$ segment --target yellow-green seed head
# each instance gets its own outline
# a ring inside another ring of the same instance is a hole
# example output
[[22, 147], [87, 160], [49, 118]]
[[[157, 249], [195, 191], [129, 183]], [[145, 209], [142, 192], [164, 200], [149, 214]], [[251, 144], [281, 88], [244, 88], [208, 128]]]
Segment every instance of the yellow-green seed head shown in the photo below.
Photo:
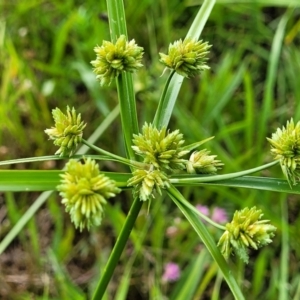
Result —
[[77, 229], [78, 227], [81, 231], [85, 228], [89, 229], [93, 226], [97, 226], [101, 224], [103, 213], [103, 208], [106, 204], [108, 199], [114, 196], [121, 191], [116, 186], [115, 182], [103, 174], [101, 174], [98, 166], [94, 160], [87, 158], [84, 164], [73, 159], [68, 162], [66, 166], [65, 173], [61, 175], [61, 183], [57, 188], [57, 189], [62, 197], [62, 202], [66, 207], [66, 211], [70, 213], [71, 219]]
[[188, 162], [187, 163], [187, 172], [193, 174], [197, 173], [204, 174], [215, 174], [219, 168], [220, 170], [224, 164], [219, 160], [214, 159], [218, 156], [214, 155], [209, 155], [210, 151], [204, 149], [202, 150], [193, 152]]
[[142, 129], [142, 134], [134, 135], [133, 142], [135, 146], [132, 146], [133, 150], [144, 158], [144, 162], [153, 165], [155, 168], [165, 170], [184, 169], [187, 160], [181, 158], [185, 155], [190, 152], [188, 151], [182, 150], [182, 145], [184, 144], [183, 135], [177, 130], [170, 132], [167, 131], [166, 128], [159, 130], [152, 125], [145, 123]]
[[221, 249], [221, 251], [225, 258], [228, 259], [232, 252], [240, 257], [244, 262], [248, 263], [249, 257], [248, 252], [248, 248], [252, 248], [256, 250], [261, 247], [266, 245], [272, 242], [272, 238], [275, 235], [276, 227], [270, 224], [269, 225], [269, 220], [260, 220], [263, 215], [261, 210], [257, 210], [255, 206], [250, 209], [246, 208], [240, 211], [236, 211], [233, 218], [232, 222], [226, 224], [226, 230], [220, 239], [218, 245]]
[[145, 170], [135, 170], [133, 173], [133, 177], [129, 178], [127, 185], [135, 187], [135, 192], [139, 194], [140, 200], [145, 201], [149, 199], [150, 197], [154, 198], [155, 191], [161, 195], [161, 190], [169, 187], [170, 185], [168, 177], [165, 173], [159, 170], [153, 170], [149, 171]]
[[188, 38], [183, 41], [181, 39], [169, 45], [168, 55], [159, 52], [160, 57], [160, 61], [169, 68], [175, 70], [179, 74], [187, 78], [196, 76], [198, 74], [202, 71], [209, 68], [206, 63], [207, 59], [207, 55], [211, 46], [206, 42], [202, 43], [202, 41], [196, 41], [192, 39]]
[[67, 105], [67, 113], [63, 114], [61, 110], [57, 108], [52, 110], [52, 114], [55, 122], [55, 126], [50, 129], [46, 129], [44, 133], [48, 134], [50, 139], [54, 140], [54, 145], [59, 146], [59, 150], [54, 154], [64, 156], [71, 156], [74, 152], [79, 144], [80, 144], [82, 139], [83, 131], [86, 125], [81, 119], [81, 115], [79, 114], [77, 115], [74, 108], [70, 109]]
[[272, 138], [267, 138], [271, 145], [271, 152], [274, 156], [274, 160], [280, 160], [282, 170], [290, 185], [293, 184], [297, 184], [300, 180], [300, 121], [295, 126], [293, 119], [289, 120], [291, 121], [287, 121], [286, 127], [278, 128], [276, 132], [272, 134]]
[[133, 72], [142, 67], [143, 66], [141, 62], [143, 54], [143, 48], [138, 46], [135, 42], [135, 40], [127, 41], [125, 35], [121, 35], [118, 39], [115, 44], [111, 42], [107, 41], [103, 41], [102, 46], [96, 46], [94, 50], [96, 54], [96, 60], [90, 62], [94, 68], [94, 72], [97, 76], [96, 77], [100, 82], [100, 86], [106, 85], [110, 85], [113, 79], [117, 77], [121, 72]]

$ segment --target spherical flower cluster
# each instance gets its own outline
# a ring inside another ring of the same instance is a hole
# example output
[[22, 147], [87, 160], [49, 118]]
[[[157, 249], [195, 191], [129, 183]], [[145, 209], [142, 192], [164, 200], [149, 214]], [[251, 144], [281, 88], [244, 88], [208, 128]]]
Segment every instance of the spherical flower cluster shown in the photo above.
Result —
[[209, 68], [206, 64], [207, 59], [207, 55], [211, 46], [206, 42], [202, 43], [202, 41], [196, 41], [192, 39], [188, 38], [183, 41], [181, 39], [175, 42], [169, 46], [168, 54], [159, 53], [160, 57], [160, 61], [169, 68], [175, 70], [179, 74], [183, 76], [188, 78], [193, 77], [200, 73], [201, 71]]
[[67, 105], [67, 115], [63, 114], [61, 110], [57, 108], [52, 110], [52, 114], [55, 122], [55, 126], [50, 129], [46, 129], [45, 133], [49, 135], [50, 139], [54, 140], [54, 144], [60, 147], [58, 151], [55, 154], [62, 156], [72, 155], [81, 141], [82, 140], [83, 130], [87, 124], [80, 120], [82, 119], [80, 114], [77, 115], [74, 108], [70, 109]]
[[271, 152], [274, 156], [274, 160], [280, 160], [280, 163], [282, 170], [290, 185], [293, 184], [297, 184], [300, 180], [300, 120], [295, 126], [293, 119], [289, 120], [291, 121], [287, 121], [286, 127], [278, 128], [276, 132], [272, 134], [272, 138], [267, 138], [271, 145]]
[[164, 128], [160, 130], [156, 128], [151, 124], [145, 123], [142, 130], [142, 134], [134, 135], [133, 142], [135, 146], [132, 146], [133, 150], [144, 158], [144, 163], [152, 164], [155, 168], [167, 171], [165, 170], [183, 169], [185, 168], [186, 160], [181, 158], [190, 151], [183, 150], [181, 146], [184, 144], [183, 135], [177, 130], [170, 133]]
[[107, 85], [111, 84], [112, 80], [118, 76], [122, 72], [133, 72], [143, 66], [141, 62], [143, 54], [143, 48], [138, 46], [135, 42], [135, 40], [127, 41], [125, 35], [121, 35], [118, 39], [115, 44], [111, 42], [107, 41], [103, 41], [102, 46], [98, 46], [93, 49], [97, 55], [96, 60], [90, 62], [94, 67], [94, 71], [97, 75], [96, 78], [99, 79], [101, 85]]
[[103, 213], [103, 206], [106, 205], [108, 199], [114, 196], [121, 191], [116, 186], [115, 182], [103, 174], [101, 174], [98, 166], [94, 160], [87, 158], [84, 164], [76, 160], [72, 159], [67, 163], [65, 173], [61, 175], [61, 183], [57, 188], [63, 198], [62, 202], [66, 207], [66, 211], [70, 213], [71, 219], [77, 229], [78, 227], [81, 231], [85, 228], [90, 229], [91, 226], [97, 226], [101, 224]]
[[226, 224], [226, 230], [220, 239], [218, 244], [221, 248], [221, 252], [227, 260], [232, 252], [236, 253], [244, 262], [248, 263], [249, 257], [248, 252], [248, 248], [252, 248], [256, 250], [261, 247], [266, 245], [272, 242], [272, 237], [274, 237], [274, 232], [276, 231], [276, 227], [270, 224], [268, 224], [270, 220], [260, 220], [263, 215], [260, 210], [257, 210], [255, 206], [250, 209], [246, 208], [240, 211], [236, 211], [233, 218], [232, 222]]
[[133, 177], [130, 178], [128, 182], [128, 186], [134, 186], [135, 188], [135, 192], [139, 194], [139, 196], [140, 200], [145, 201], [152, 197], [154, 198], [154, 192], [158, 192], [161, 196], [161, 189], [168, 188], [170, 185], [168, 177], [163, 171], [159, 170], [145, 171], [147, 170], [135, 170], [133, 173]]
[[193, 152], [187, 164], [187, 172], [193, 174], [197, 173], [206, 174], [215, 174], [219, 168], [220, 170], [223, 165], [224, 165], [220, 160], [216, 160], [214, 159], [218, 156], [214, 155], [209, 155], [210, 151], [209, 151], [205, 149], [204, 150], [198, 151]]

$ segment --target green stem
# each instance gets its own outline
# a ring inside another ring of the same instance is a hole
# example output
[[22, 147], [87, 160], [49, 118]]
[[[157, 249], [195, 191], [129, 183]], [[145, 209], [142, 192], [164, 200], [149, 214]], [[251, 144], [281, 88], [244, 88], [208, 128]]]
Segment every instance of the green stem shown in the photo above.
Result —
[[107, 6], [109, 22], [110, 32], [111, 37], [113, 42], [117, 42], [116, 41], [123, 33], [127, 38], [127, 29], [125, 15], [123, 0], [107, 0]]
[[182, 212], [193, 227], [199, 236], [218, 265], [225, 279], [235, 298], [235, 299], [240, 300], [245, 299], [235, 279], [232, 274], [232, 272], [229, 267], [224, 258], [217, 247], [212, 237], [208, 231], [206, 227], [199, 219], [198, 215], [186, 208], [183, 204], [186, 200], [181, 194], [175, 187], [171, 186], [168, 190], [169, 195]]
[[186, 36], [186, 39], [190, 38], [198, 40], [207, 21], [216, 2], [216, 0], [205, 0], [202, 5], [193, 22]]
[[222, 175], [202, 176], [193, 177], [185, 178], [171, 178], [169, 182], [179, 184], [186, 183], [193, 183], [212, 182], [219, 181], [236, 178], [260, 171], [266, 169], [279, 163], [279, 159], [270, 163], [251, 169], [250, 169], [243, 171], [232, 173]]
[[184, 201], [180, 202], [187, 208], [192, 211], [206, 221], [217, 228], [221, 229], [221, 230], [225, 231], [226, 229], [225, 227], [213, 221], [208, 217], [199, 211], [196, 207], [192, 205], [187, 201], [184, 198]]
[[[131, 148], [132, 144], [132, 140], [133, 134], [138, 134], [138, 124], [136, 106], [135, 96], [133, 86], [132, 74], [127, 72], [122, 72], [122, 74], [117, 77], [116, 84], [117, 82], [118, 97], [120, 105], [120, 111], [123, 135], [124, 135], [125, 144], [127, 156], [131, 159], [135, 159], [135, 155], [133, 149]], [[107, 5], [111, 39], [115, 42], [120, 35], [125, 35], [128, 40], [126, 22], [123, 0], [106, 0]]]
[[134, 92], [133, 87], [132, 75], [128, 73], [123, 72], [116, 80], [117, 85], [118, 95], [120, 106], [121, 121], [122, 125], [122, 129], [124, 136], [125, 143], [127, 156], [131, 159], [135, 160], [135, 155], [133, 150], [131, 146], [132, 146], [132, 141], [133, 135], [139, 133], [138, 124], [136, 106], [135, 96]]
[[171, 116], [172, 112], [172, 110], [168, 109], [169, 103], [167, 100], [170, 100], [166, 98], [166, 94], [168, 90], [171, 80], [173, 77], [175, 73], [174, 69], [170, 74], [165, 84], [164, 89], [161, 95], [157, 109], [155, 115], [153, 122], [153, 124], [157, 129], [161, 129], [165, 125], [163, 124], [167, 124]]
[[[163, 94], [160, 100], [159, 105], [157, 109], [153, 123], [158, 129], [165, 127], [167, 128], [175, 105], [177, 100], [177, 97], [179, 93], [184, 77], [176, 73], [174, 75], [173, 71], [168, 78], [165, 86]], [[216, 0], [204, 0], [202, 5], [195, 18], [186, 37], [198, 40], [207, 21], [209, 17]]]
[[95, 300], [102, 299], [108, 284], [113, 274], [115, 268], [117, 264], [125, 246], [139, 213], [143, 203], [143, 201], [140, 201], [138, 197], [136, 197], [132, 205], [123, 227], [121, 231], [115, 244], [111, 254], [99, 282], [92, 299]]
[[149, 165], [132, 160], [127, 159], [109, 152], [92, 144], [87, 141], [83, 139], [82, 138], [82, 143], [86, 145], [90, 148], [100, 153], [110, 157], [116, 161], [118, 161], [130, 166], [137, 168], [144, 169], [149, 167]]
[[[138, 124], [135, 97], [133, 86], [132, 74], [124, 72], [116, 79], [120, 107], [120, 111], [122, 127], [125, 143], [127, 157], [131, 160], [135, 160], [135, 154], [132, 148], [132, 140], [133, 134], [138, 134]], [[130, 234], [140, 210], [142, 206], [142, 203], [137, 197], [133, 203], [130, 210], [124, 225], [118, 238], [101, 277], [93, 297], [93, 299], [102, 299], [109, 282]], [[109, 20], [111, 37], [114, 42], [120, 35], [124, 34], [128, 40], [126, 25], [126, 21], [123, 0], [107, 0], [108, 16]], [[123, 162], [133, 164], [133, 161], [123, 158], [121, 158]], [[94, 150], [100, 151], [95, 148], [95, 146], [92, 145]], [[112, 154], [106, 153], [106, 155], [112, 155]], [[104, 153], [101, 148], [102, 153]]]
[[285, 195], [282, 195], [280, 200], [281, 222], [281, 246], [280, 265], [279, 298], [279, 299], [283, 300], [287, 300], [289, 298], [288, 287], [288, 280], [289, 274], [288, 270], [289, 266], [289, 234], [288, 219], [288, 215], [287, 200]]

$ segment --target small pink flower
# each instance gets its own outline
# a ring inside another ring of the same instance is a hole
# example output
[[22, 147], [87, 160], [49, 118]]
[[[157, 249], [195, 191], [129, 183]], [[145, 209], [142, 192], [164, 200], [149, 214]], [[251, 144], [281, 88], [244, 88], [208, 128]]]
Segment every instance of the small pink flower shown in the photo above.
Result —
[[178, 264], [171, 262], [169, 263], [167, 263], [164, 268], [164, 273], [162, 277], [163, 282], [173, 282], [178, 280], [180, 276], [180, 269], [178, 265]]
[[214, 222], [219, 223], [227, 223], [228, 221], [228, 217], [226, 212], [223, 208], [217, 207], [215, 207], [212, 212], [212, 214], [211, 218]]
[[210, 212], [208, 207], [203, 205], [198, 204], [197, 206], [196, 204], [196, 209], [204, 215], [207, 216], [209, 216]]

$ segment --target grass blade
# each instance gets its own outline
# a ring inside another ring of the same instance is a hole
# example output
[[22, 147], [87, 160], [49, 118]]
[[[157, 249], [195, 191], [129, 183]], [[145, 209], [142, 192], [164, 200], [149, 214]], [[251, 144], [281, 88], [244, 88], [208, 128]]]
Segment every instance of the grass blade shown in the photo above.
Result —
[[232, 274], [232, 272], [226, 262], [224, 258], [217, 247], [215, 242], [207, 230], [206, 226], [201, 222], [199, 217], [192, 211], [187, 208], [184, 204], [186, 201], [185, 199], [176, 188], [172, 187], [168, 189], [168, 193], [171, 198], [181, 211], [190, 223], [214, 259], [218, 265], [225, 279], [235, 298], [239, 300], [245, 299], [235, 279]]
[[[159, 130], [163, 127], [167, 127], [171, 116], [183, 81], [184, 77], [176, 73], [172, 73], [169, 77], [167, 81], [165, 86], [165, 90], [163, 96], [160, 100], [153, 122], [153, 123]], [[205, 0], [202, 5], [189, 30], [186, 37], [198, 40], [206, 23], [208, 19], [212, 9], [215, 3], [215, 0]]]

